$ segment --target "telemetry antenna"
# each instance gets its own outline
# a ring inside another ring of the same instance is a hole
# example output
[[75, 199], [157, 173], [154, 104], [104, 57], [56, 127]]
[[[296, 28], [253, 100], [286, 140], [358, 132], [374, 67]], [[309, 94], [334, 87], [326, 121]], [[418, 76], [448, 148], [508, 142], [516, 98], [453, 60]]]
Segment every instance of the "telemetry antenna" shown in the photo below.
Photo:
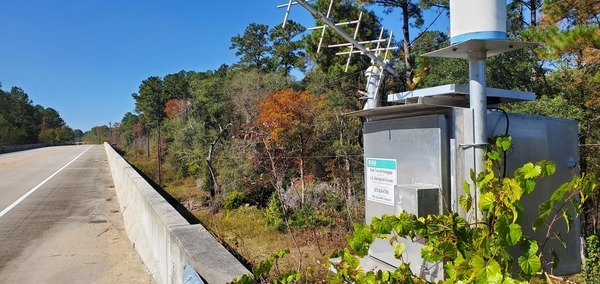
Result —
[[[322, 31], [317, 50], [318, 53], [321, 48], [326, 27], [332, 29], [347, 41], [347, 43], [329, 45], [330, 48], [339, 47], [348, 47], [349, 51], [335, 53], [338, 55], [348, 55], [348, 59], [346, 65], [346, 72], [348, 68], [351, 60], [351, 56], [356, 53], [364, 54], [371, 59], [373, 66], [369, 67], [365, 72], [368, 78], [366, 93], [367, 102], [364, 109], [376, 108], [379, 104], [378, 95], [379, 87], [384, 77], [384, 71], [392, 75], [396, 76], [397, 72], [393, 67], [387, 57], [389, 51], [397, 49], [397, 47], [391, 47], [392, 37], [392, 32], [387, 39], [383, 38], [384, 34], [383, 28], [377, 40], [363, 41], [358, 41], [357, 38], [362, 18], [362, 12], [359, 14], [359, 20], [341, 23], [335, 23], [331, 18], [331, 12], [334, 0], [331, 0], [326, 15], [320, 12], [305, 0], [291, 0], [286, 4], [276, 6], [279, 8], [286, 8], [286, 12], [282, 26], [286, 25], [292, 5], [300, 5], [310, 12], [315, 18], [320, 20], [325, 24], [322, 26], [311, 28], [312, 30], [321, 29]], [[347, 25], [356, 24], [354, 32], [352, 36], [339, 26]], [[376, 48], [372, 49], [365, 46], [365, 44], [376, 44]], [[387, 42], [386, 46], [382, 48], [381, 44]], [[381, 52], [385, 52], [382, 59]]]
[[[285, 28], [285, 26], [287, 22], [291, 8], [294, 5], [300, 4], [297, 2], [292, 0], [288, 0], [290, 1], [286, 4], [282, 4], [277, 6], [277, 8], [286, 8], [286, 11], [283, 23], [282, 24], [282, 28]], [[313, 0], [308, 0], [310, 1], [304, 1], [307, 2], [313, 2]], [[330, 8], [331, 10], [331, 5]], [[329, 16], [329, 13], [328, 14]]]
[[[285, 19], [287, 22], [287, 18], [292, 5], [297, 4], [301, 5], [307, 10], [316, 18], [322, 21], [326, 25], [337, 33], [350, 43], [356, 48], [361, 51], [361, 53], [367, 56], [375, 63], [381, 66], [384, 70], [393, 75], [397, 74], [396, 70], [387, 62], [385, 62], [372, 51], [359, 42], [351, 35], [337, 25], [328, 17], [324, 15], [313, 7], [312, 5], [308, 4], [308, 1], [302, 0], [296, 0], [296, 1], [280, 6], [284, 7], [288, 7]], [[333, 3], [333, 0], [330, 1]], [[330, 3], [330, 7], [332, 6]]]

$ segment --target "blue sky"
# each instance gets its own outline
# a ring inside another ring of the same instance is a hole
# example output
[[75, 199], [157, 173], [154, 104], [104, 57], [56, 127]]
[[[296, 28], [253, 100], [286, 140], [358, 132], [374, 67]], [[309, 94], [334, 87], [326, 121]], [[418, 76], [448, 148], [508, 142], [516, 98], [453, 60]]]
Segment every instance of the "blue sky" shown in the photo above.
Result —
[[[21, 87], [35, 104], [55, 108], [70, 127], [87, 131], [92, 127], [120, 121], [125, 113], [134, 110], [134, 101], [130, 94], [137, 92], [140, 82], [150, 76], [162, 76], [182, 70], [191, 71], [203, 71], [216, 69], [223, 64], [232, 64], [238, 61], [233, 51], [229, 49], [231, 36], [242, 34], [247, 25], [253, 22], [275, 26], [283, 20], [284, 10], [275, 7], [287, 1], [281, 0], [237, 1], [211, 1], [103, 0], [38, 0], [22, 1], [6, 0], [0, 2], [0, 81], [3, 90], [9, 90], [13, 86]], [[312, 17], [299, 6], [293, 9], [290, 19], [309, 27], [315, 23]], [[384, 27], [390, 27], [396, 35], [401, 32], [398, 13], [387, 15], [378, 13], [384, 20]], [[436, 28], [445, 31], [446, 19], [443, 15]]]

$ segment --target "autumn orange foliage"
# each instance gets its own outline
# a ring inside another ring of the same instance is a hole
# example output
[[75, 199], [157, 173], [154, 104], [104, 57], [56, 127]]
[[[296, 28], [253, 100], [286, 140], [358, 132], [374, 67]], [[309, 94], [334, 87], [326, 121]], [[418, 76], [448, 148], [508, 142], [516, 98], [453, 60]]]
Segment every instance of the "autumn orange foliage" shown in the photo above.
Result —
[[191, 104], [186, 100], [182, 99], [171, 99], [166, 102], [164, 111], [167, 116], [169, 119], [173, 119], [174, 117], [178, 117], [183, 115], [187, 115], [189, 113], [189, 109]]
[[[294, 131], [298, 131], [309, 130], [305, 128], [314, 128], [316, 122], [316, 118], [323, 110], [323, 106], [324, 98], [305, 91], [295, 91], [291, 89], [284, 89], [269, 96], [261, 101], [258, 106], [259, 114], [257, 120], [260, 127], [270, 132], [270, 138], [276, 143], [281, 143], [282, 139], [289, 138]], [[303, 125], [306, 127], [299, 127]]]

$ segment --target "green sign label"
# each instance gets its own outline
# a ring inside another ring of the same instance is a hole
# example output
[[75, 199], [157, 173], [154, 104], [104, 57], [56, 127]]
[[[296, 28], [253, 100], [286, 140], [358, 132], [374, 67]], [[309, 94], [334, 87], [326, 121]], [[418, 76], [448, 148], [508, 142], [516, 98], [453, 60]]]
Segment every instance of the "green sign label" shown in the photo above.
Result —
[[366, 158], [366, 193], [368, 200], [394, 206], [394, 187], [397, 183], [397, 164], [396, 160], [390, 159], [384, 159]]

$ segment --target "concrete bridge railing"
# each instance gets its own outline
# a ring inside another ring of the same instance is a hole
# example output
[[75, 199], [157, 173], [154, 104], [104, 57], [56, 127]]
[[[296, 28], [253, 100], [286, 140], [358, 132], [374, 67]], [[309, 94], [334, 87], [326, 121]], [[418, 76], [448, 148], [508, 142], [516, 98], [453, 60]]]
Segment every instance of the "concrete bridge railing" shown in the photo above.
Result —
[[3, 153], [8, 153], [12, 152], [28, 150], [33, 149], [40, 148], [45, 146], [45, 144], [28, 144], [24, 145], [6, 146], [0, 146], [0, 154]]
[[183, 283], [183, 272], [186, 264], [192, 267], [207, 283], [225, 283], [250, 272], [200, 224], [191, 225], [142, 177], [106, 142], [104, 145], [107, 155], [128, 238], [154, 279], [156, 283]]

